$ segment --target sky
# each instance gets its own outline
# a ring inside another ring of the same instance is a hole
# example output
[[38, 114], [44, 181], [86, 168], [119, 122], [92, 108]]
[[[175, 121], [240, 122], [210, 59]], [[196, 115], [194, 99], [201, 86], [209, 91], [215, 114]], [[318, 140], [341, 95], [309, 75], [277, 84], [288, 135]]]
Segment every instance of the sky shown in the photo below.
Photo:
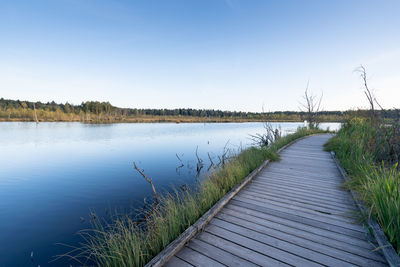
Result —
[[34, 0], [2, 0], [0, 4], [0, 98], [47, 102], [52, 101], [77, 104], [87, 100], [108, 101], [118, 107], [147, 108], [187, 108], [250, 111], [268, 111], [299, 110], [299, 103], [308, 82], [310, 91], [318, 95], [323, 94], [322, 109], [327, 110], [347, 110], [367, 107], [367, 101], [363, 93], [361, 80], [355, 69], [361, 64], [366, 67], [370, 86], [382, 106], [386, 108], [400, 107], [400, 1], [339, 0], [335, 1], [306, 0], [302, 1], [214, 0], [127, 1], [119, 0]]

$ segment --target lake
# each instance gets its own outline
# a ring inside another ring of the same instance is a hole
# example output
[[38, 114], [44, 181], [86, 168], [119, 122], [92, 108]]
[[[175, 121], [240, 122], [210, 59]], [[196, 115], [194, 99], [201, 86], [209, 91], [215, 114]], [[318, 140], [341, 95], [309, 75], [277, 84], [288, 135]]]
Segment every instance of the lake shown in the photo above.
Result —
[[[196, 181], [196, 148], [200, 158], [205, 162], [202, 172], [206, 172], [210, 163], [209, 154], [214, 162], [218, 162], [218, 155], [222, 154], [225, 146], [233, 152], [252, 144], [248, 134], [264, 133], [263, 123], [241, 123], [131, 124], [39, 123], [19, 122], [0, 122], [0, 266], [69, 266], [74, 263], [64, 258], [53, 262], [54, 256], [69, 252], [69, 248], [58, 243], [76, 245], [79, 240], [78, 231], [90, 227], [90, 213], [94, 212], [100, 217], [109, 218], [111, 213], [130, 212], [143, 206], [143, 199], [152, 197], [151, 187], [137, 172], [133, 167], [134, 160], [153, 181], [158, 191], [162, 192], [181, 185], [193, 185]], [[285, 135], [294, 131], [303, 123], [272, 123], [280, 126]], [[340, 123], [325, 123], [320, 126], [334, 130], [340, 127]]]

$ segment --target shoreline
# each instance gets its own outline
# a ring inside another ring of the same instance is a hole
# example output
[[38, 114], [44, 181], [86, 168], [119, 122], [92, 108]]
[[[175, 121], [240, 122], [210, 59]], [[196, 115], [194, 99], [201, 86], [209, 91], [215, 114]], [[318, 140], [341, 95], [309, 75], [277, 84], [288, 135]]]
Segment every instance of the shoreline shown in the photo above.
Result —
[[[301, 120], [250, 120], [220, 119], [222, 120], [216, 119], [194, 119], [188, 118], [190, 119], [174, 118], [141, 118], [139, 119], [116, 120], [108, 121], [93, 121], [71, 120], [39, 120], [39, 123], [46, 122], [72, 122], [86, 124], [113, 124], [128, 123], [126, 124], [135, 123], [173, 123], [177, 124], [184, 123], [258, 123], [269, 122], [276, 123], [274, 122], [300, 123], [305, 122]], [[36, 122], [32, 119], [6, 119], [0, 118], [0, 122]], [[328, 120], [320, 123], [340, 123], [343, 121], [337, 120]]]

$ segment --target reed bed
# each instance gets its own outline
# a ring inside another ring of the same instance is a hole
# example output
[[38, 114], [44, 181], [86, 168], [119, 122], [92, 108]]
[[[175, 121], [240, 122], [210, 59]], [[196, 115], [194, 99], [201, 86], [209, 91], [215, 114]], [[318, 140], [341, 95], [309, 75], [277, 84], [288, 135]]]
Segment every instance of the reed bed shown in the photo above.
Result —
[[356, 191], [368, 209], [368, 214], [364, 215], [373, 217], [380, 225], [384, 231], [388, 239], [396, 250], [400, 256], [400, 175], [398, 163], [398, 142], [393, 142], [390, 140], [398, 140], [397, 132], [390, 129], [398, 127], [397, 121], [394, 125], [384, 124], [378, 125], [376, 121], [365, 118], [356, 118], [348, 119], [336, 136], [329, 141], [324, 147], [328, 150], [334, 150], [340, 162], [349, 174], [350, 179], [346, 184], [347, 187]]
[[80, 232], [84, 240], [80, 247], [68, 254], [84, 264], [94, 264], [98, 266], [143, 266], [175, 239], [184, 231], [197, 220], [230, 190], [267, 159], [274, 160], [279, 160], [277, 150], [290, 142], [307, 135], [324, 132], [317, 129], [309, 130], [305, 128], [299, 128], [296, 132], [281, 138], [268, 147], [250, 147], [232, 158], [226, 163], [208, 174], [196, 188], [181, 190], [176, 190], [160, 197], [160, 203], [147, 218], [145, 222], [138, 224], [135, 219], [128, 216], [120, 216], [111, 223], [107, 224], [101, 223], [97, 220], [93, 225], [93, 229]]

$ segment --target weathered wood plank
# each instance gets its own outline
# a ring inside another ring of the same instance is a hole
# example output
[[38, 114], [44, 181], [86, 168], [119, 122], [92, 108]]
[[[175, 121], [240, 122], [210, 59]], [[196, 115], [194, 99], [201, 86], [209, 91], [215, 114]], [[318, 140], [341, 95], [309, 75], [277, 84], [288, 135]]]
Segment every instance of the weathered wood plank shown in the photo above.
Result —
[[331, 188], [329, 187], [338, 188], [342, 190], [343, 190], [342, 185], [343, 187], [343, 181], [339, 180], [336, 182], [334, 182], [325, 178], [321, 179], [313, 178], [309, 178], [305, 176], [300, 177], [298, 176], [288, 175], [276, 173], [275, 174], [265, 173], [264, 173], [259, 175], [258, 179], [263, 180], [268, 180], [272, 179], [277, 180], [284, 180], [305, 183], [310, 183], [316, 185], [322, 185], [320, 186]]
[[184, 261], [179, 258], [178, 258], [175, 256], [174, 256], [163, 266], [170, 267], [180, 266], [185, 267], [191, 267], [194, 266]]
[[261, 176], [271, 178], [275, 177], [290, 178], [298, 179], [301, 178], [300, 180], [305, 179], [306, 181], [309, 180], [318, 181], [322, 183], [327, 185], [332, 184], [338, 185], [343, 183], [343, 179], [342, 179], [336, 175], [332, 176], [325, 175], [323, 176], [319, 175], [307, 174], [296, 174], [292, 172], [284, 171], [274, 171], [270, 169], [267, 169], [270, 171], [265, 171], [260, 173]]
[[326, 216], [325, 214], [313, 211], [300, 209], [299, 207], [293, 206], [285, 206], [280, 204], [274, 203], [273, 204], [266, 202], [255, 201], [248, 198], [245, 198], [241, 196], [238, 196], [233, 200], [242, 202], [253, 205], [253, 208], [268, 208], [273, 210], [290, 214], [300, 217], [309, 219], [332, 225], [356, 232], [364, 233], [365, 229], [361, 226], [357, 224], [340, 220], [336, 217], [331, 216]]
[[288, 252], [255, 240], [251, 238], [238, 234], [210, 224], [210, 225], [206, 227], [205, 231], [230, 241], [237, 244], [241, 244], [241, 246], [251, 249], [267, 256], [288, 264], [295, 266], [320, 266], [322, 265], [312, 261], [295, 255]]
[[343, 190], [343, 181], [339, 181], [335, 182], [324, 179], [311, 178], [304, 176], [301, 177], [297, 176], [292, 176], [281, 174], [274, 174], [264, 173], [260, 175], [259, 175], [258, 179], [263, 180], [287, 181], [298, 182], [296, 183], [305, 184], [309, 184], [321, 186], [321, 188], [334, 189], [339, 190]]
[[280, 217], [301, 223], [309, 225], [314, 226], [335, 232], [340, 233], [344, 233], [350, 236], [356, 237], [364, 240], [364, 233], [343, 227], [333, 224], [324, 222], [320, 220], [309, 218], [288, 212], [279, 211], [278, 209], [273, 209], [269, 207], [264, 207], [257, 205], [251, 204], [233, 199], [231, 202], [232, 204], [246, 208], [254, 210], [268, 214], [274, 214]]
[[282, 217], [272, 211], [271, 213], [265, 213], [265, 211], [261, 212], [254, 210], [235, 205], [234, 203], [230, 203], [226, 208], [228, 210], [232, 210], [237, 211], [245, 215], [253, 216], [259, 218], [263, 220], [270, 221], [285, 225], [296, 229], [300, 231], [308, 232], [313, 233], [332, 239], [344, 242], [352, 245], [353, 246], [357, 246], [372, 250], [372, 246], [367, 240], [365, 236], [360, 236], [356, 237], [350, 236], [344, 233], [332, 231], [332, 229], [323, 224], [316, 223], [312, 224], [307, 224]]
[[255, 200], [260, 199], [258, 200], [270, 202], [272, 203], [277, 202], [295, 206], [293, 205], [311, 210], [313, 210], [327, 214], [331, 214], [339, 216], [343, 216], [347, 218], [354, 218], [357, 216], [350, 210], [344, 210], [336, 209], [331, 207], [327, 207], [322, 205], [316, 205], [316, 203], [309, 202], [309, 203], [297, 200], [291, 200], [283, 197], [277, 196], [272, 196], [268, 194], [262, 194], [256, 193], [249, 191], [245, 191], [240, 194], [246, 197], [249, 197]]
[[260, 266], [289, 266], [286, 264], [273, 258], [267, 256], [252, 249], [247, 248], [241, 245], [220, 237], [207, 232], [201, 232], [197, 238], [207, 243], [212, 244], [217, 247], [225, 250], [228, 252], [238, 256]]
[[276, 195], [284, 197], [291, 197], [299, 200], [303, 200], [308, 201], [312, 203], [319, 203], [321, 204], [339, 208], [339, 209], [350, 210], [356, 210], [356, 209], [355, 205], [349, 206], [342, 203], [329, 200], [321, 198], [318, 198], [314, 196], [310, 196], [302, 194], [285, 191], [277, 189], [269, 189], [267, 190], [261, 189], [257, 187], [252, 187], [248, 186], [246, 189], [247, 192], [254, 192], [264, 194], [264, 193], [269, 194]]
[[323, 199], [345, 204], [346, 205], [354, 205], [350, 200], [349, 198], [345, 197], [332, 196], [318, 192], [314, 192], [310, 190], [306, 190], [299, 188], [289, 187], [281, 185], [273, 184], [265, 185], [261, 183], [257, 182], [252, 182], [250, 186], [265, 190], [274, 189], [272, 190], [278, 189], [284, 191], [286, 191], [292, 193], [296, 193], [309, 196]]
[[[322, 235], [317, 235], [318, 231], [314, 232], [306, 231], [283, 224], [249, 215], [226, 208], [215, 217], [221, 219], [256, 230], [264, 232], [270, 232], [272, 229], [276, 234], [277, 237], [281, 233], [288, 234], [292, 237], [296, 237], [313, 242], [312, 245], [320, 245], [333, 248], [339, 251], [343, 251], [370, 259], [382, 262], [386, 262], [379, 253], [373, 251], [374, 247], [366, 243], [367, 248], [358, 246], [353, 244], [326, 237]], [[317, 247], [317, 252], [319, 248]]]
[[[323, 177], [327, 173], [323, 171], [318, 172], [314, 170], [306, 169], [303, 170], [303, 169], [296, 168], [286, 167], [279, 165], [275, 164], [270, 166], [269, 166], [268, 170], [282, 172], [280, 173], [285, 173], [285, 172], [289, 174], [291, 173], [297, 175], [307, 175], [305, 176], [311, 175], [319, 177]], [[331, 176], [337, 177], [337, 172], [333, 173], [330, 173]]]
[[237, 256], [224, 250], [214, 246], [214, 245], [207, 243], [199, 239], [196, 239], [196, 238], [191, 240], [187, 247], [189, 247], [203, 254], [228, 266], [259, 266], [255, 264], [251, 262]]
[[313, 242], [287, 234], [269, 229], [262, 229], [256, 225], [247, 224], [250, 228], [240, 225], [234, 224], [217, 218], [210, 223], [211, 224], [252, 239], [277, 248], [319, 263], [330, 266], [351, 265], [351, 264], [358, 265], [366, 264], [369, 266], [373, 265], [376, 266], [382, 265], [381, 263], [374, 260], [363, 258], [356, 255], [353, 255], [345, 251], [337, 250], [333, 248], [321, 245], [322, 244], [317, 245]]
[[[351, 229], [355, 229], [359, 230], [363, 232], [366, 230], [357, 224], [356, 223], [356, 218], [348, 214], [342, 212], [338, 213], [332, 212], [326, 209], [314, 206], [305, 207], [298, 203], [286, 203], [280, 199], [275, 199], [269, 198], [271, 199], [262, 198], [250, 195], [243, 191], [237, 198], [239, 200], [249, 202], [248, 199], [255, 202], [251, 202], [262, 206], [270, 207], [272, 205], [278, 208], [282, 208], [282, 211], [292, 210], [302, 213], [308, 214], [314, 216], [316, 216], [330, 220], [335, 223], [336, 221], [351, 224]], [[356, 227], [352, 226], [356, 225]]]
[[219, 262], [212, 259], [196, 251], [191, 249], [192, 248], [185, 247], [185, 248], [179, 251], [175, 256], [195, 266], [202, 266], [206, 267], [211, 266], [216, 266], [220, 267], [225, 266]]
[[299, 198], [298, 196], [288, 195], [279, 194], [279, 192], [265, 192], [265, 191], [261, 193], [259, 191], [251, 190], [244, 191], [248, 194], [256, 196], [260, 196], [264, 197], [268, 199], [269, 197], [274, 198], [278, 198], [285, 201], [291, 201], [304, 204], [314, 205], [315, 207], [319, 207], [344, 213], [353, 214], [357, 211], [356, 210], [349, 207], [342, 207], [335, 205], [333, 205], [330, 203], [319, 201], [318, 202], [314, 199]]
[[348, 193], [339, 187], [334, 186], [330, 187], [325, 187], [319, 186], [316, 184], [300, 182], [295, 182], [287, 180], [269, 179], [257, 179], [257, 181], [253, 181], [260, 184], [267, 185], [267, 186], [272, 185], [279, 185], [287, 187], [300, 188], [308, 191], [317, 192], [324, 194], [328, 194], [329, 196], [333, 196], [337, 197], [342, 198], [342, 197], [349, 200], [351, 199], [348, 195]]
[[[343, 261], [358, 265], [368, 263], [368, 265], [382, 263], [382, 261], [376, 260], [369, 257], [360, 257], [359, 253], [357, 255], [350, 253], [346, 250], [340, 249], [324, 244], [314, 242], [314, 241], [281, 231], [266, 227], [255, 223], [242, 220], [236, 220], [230, 217], [225, 217], [219, 216], [215, 219], [211, 223], [235, 232], [238, 233], [245, 233], [247, 237], [256, 236], [254, 239], [265, 242], [261, 237], [263, 237], [269, 240], [277, 239], [289, 243], [288, 247], [292, 253], [298, 252], [300, 256], [308, 255], [307, 259], [313, 259], [317, 261], [328, 265], [341, 263]], [[277, 245], [281, 241], [275, 241], [274, 244]], [[294, 247], [290, 248], [292, 245], [300, 247], [298, 248]], [[334, 262], [339, 259], [341, 262]], [[331, 257], [335, 258], [336, 260], [330, 259]]]

